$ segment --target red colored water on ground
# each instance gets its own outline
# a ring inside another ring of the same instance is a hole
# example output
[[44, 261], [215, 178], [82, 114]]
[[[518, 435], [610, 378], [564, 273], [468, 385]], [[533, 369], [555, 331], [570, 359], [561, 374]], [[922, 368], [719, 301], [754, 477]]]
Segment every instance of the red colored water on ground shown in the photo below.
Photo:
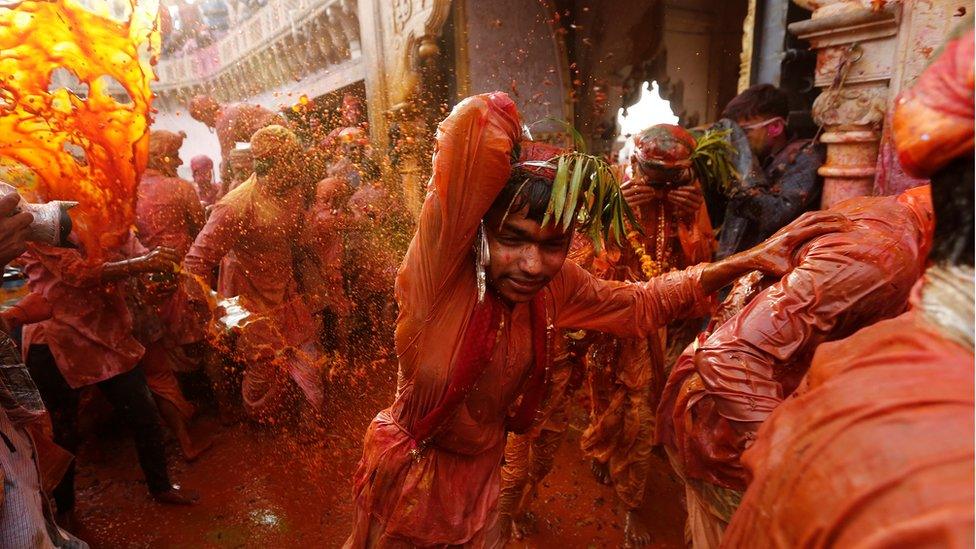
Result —
[[[352, 513], [351, 480], [361, 453], [361, 438], [371, 417], [388, 403], [393, 393], [394, 365], [386, 364], [373, 372], [370, 388], [347, 389], [330, 397], [332, 415], [327, 444], [314, 448], [300, 444], [292, 433], [246, 425], [222, 427], [213, 415], [205, 414], [192, 425], [193, 433], [215, 433], [214, 446], [195, 463], [186, 464], [172, 451], [170, 458], [173, 480], [201, 493], [201, 501], [194, 507], [163, 506], [149, 501], [131, 442], [119, 429], [91, 437], [82, 448], [79, 459], [77, 535], [95, 547], [340, 547], [349, 531]], [[579, 429], [574, 429], [558, 454], [553, 473], [546, 479], [534, 508], [538, 521], [538, 533], [510, 547], [617, 547], [622, 541], [623, 515], [617, 508], [611, 488], [597, 484], [578, 448]], [[651, 547], [683, 547], [683, 515], [676, 485], [664, 461], [656, 459], [649, 481], [645, 516], [655, 534]], [[586, 415], [577, 409], [577, 417], [582, 421]]]

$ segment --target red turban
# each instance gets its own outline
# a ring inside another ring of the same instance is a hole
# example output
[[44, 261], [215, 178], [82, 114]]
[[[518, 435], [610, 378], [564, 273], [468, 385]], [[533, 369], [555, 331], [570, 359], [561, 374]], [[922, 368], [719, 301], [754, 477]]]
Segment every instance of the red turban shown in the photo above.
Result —
[[175, 133], [167, 130], [156, 130], [150, 132], [149, 147], [149, 154], [150, 158], [160, 158], [177, 156], [186, 136], [184, 132]]
[[669, 124], [657, 124], [638, 133], [634, 139], [634, 154], [639, 164], [665, 169], [678, 168], [686, 168], [691, 166], [691, 156], [696, 146], [696, 140], [689, 132], [680, 126]]
[[518, 166], [533, 174], [542, 176], [551, 179], [555, 178], [557, 157], [567, 152], [560, 147], [542, 142], [530, 141], [521, 141], [520, 148], [521, 148]]
[[929, 177], [957, 157], [974, 149], [974, 34], [971, 29], [963, 36], [947, 43], [943, 51], [920, 76], [914, 86], [902, 93], [896, 102], [892, 123], [894, 139], [899, 161], [907, 173], [916, 177]]

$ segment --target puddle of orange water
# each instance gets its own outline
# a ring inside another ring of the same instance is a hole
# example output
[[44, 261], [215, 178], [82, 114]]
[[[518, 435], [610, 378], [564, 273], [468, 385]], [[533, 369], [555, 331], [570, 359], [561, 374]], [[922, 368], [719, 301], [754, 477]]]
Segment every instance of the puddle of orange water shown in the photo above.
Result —
[[[78, 234], [91, 256], [98, 258], [106, 248], [120, 244], [134, 220], [136, 187], [147, 162], [153, 72], [152, 67], [159, 44], [157, 25], [158, 5], [155, 0], [129, 4], [124, 20], [110, 17], [108, 6], [94, 2], [92, 11], [73, 0], [26, 1], [0, 8], [0, 94], [0, 157], [18, 162], [36, 174], [36, 188], [24, 190], [46, 199], [74, 200], [81, 203], [71, 213]], [[89, 89], [86, 99], [63, 88], [48, 91], [53, 71], [60, 68], [68, 70]], [[124, 88], [132, 102], [119, 103], [110, 93], [109, 79], [113, 79]], [[77, 161], [67, 150], [84, 151], [84, 162]]]

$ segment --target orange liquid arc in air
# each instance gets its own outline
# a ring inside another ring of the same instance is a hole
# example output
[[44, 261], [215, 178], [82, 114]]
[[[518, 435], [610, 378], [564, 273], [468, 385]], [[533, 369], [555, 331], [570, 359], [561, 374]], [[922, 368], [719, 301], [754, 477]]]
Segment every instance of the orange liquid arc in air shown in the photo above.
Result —
[[[108, 6], [90, 10], [74, 0], [27, 1], [0, 8], [0, 159], [5, 164], [18, 163], [32, 172], [34, 184], [21, 190], [30, 198], [72, 200], [80, 202], [71, 212], [76, 234], [92, 259], [98, 259], [106, 250], [121, 244], [134, 221], [137, 184], [148, 159], [148, 138], [152, 97], [150, 82], [155, 78], [152, 68], [159, 45], [156, 3], [131, 1], [126, 7], [127, 17], [121, 21], [110, 16]], [[79, 95], [63, 88], [49, 90], [56, 69], [67, 70], [77, 78]]]

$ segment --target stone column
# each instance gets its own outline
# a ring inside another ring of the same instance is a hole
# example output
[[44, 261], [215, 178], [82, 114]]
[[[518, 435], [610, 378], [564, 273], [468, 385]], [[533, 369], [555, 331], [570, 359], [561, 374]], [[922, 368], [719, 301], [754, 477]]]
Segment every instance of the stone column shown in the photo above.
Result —
[[895, 57], [900, 6], [896, 3], [880, 10], [865, 7], [866, 3], [852, 0], [805, 1], [793, 0], [803, 8], [816, 8], [811, 19], [791, 24], [788, 29], [800, 38], [808, 41], [817, 54], [815, 85], [824, 90], [813, 104], [813, 119], [823, 127], [819, 140], [827, 146], [827, 160], [818, 172], [824, 179], [822, 205], [825, 209], [847, 198], [871, 194], [874, 187], [880, 139]]

